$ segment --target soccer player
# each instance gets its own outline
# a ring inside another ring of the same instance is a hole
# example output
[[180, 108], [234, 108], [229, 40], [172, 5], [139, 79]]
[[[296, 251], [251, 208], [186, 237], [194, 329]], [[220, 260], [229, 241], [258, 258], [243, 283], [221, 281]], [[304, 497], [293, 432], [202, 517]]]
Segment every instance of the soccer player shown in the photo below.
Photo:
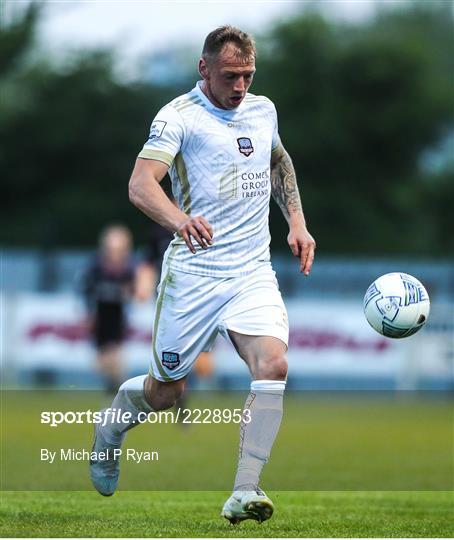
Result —
[[[274, 505], [259, 487], [260, 473], [268, 459], [281, 422], [287, 371], [288, 322], [286, 312], [270, 262], [268, 217], [270, 194], [276, 200], [289, 225], [288, 243], [294, 255], [299, 258], [301, 272], [308, 276], [314, 259], [315, 242], [306, 227], [294, 169], [290, 158], [280, 141], [275, 107], [268, 98], [248, 93], [255, 71], [255, 46], [251, 36], [231, 26], [222, 26], [207, 35], [199, 65], [201, 80], [192, 91], [175, 99], [161, 109], [152, 123], [149, 138], [139, 155], [130, 182], [130, 200], [147, 215], [176, 234], [164, 257], [153, 335], [153, 353], [149, 374], [124, 382], [111, 406], [130, 412], [133, 419], [142, 411], [170, 408], [183, 390], [186, 378], [199, 352], [209, 350], [218, 332], [231, 342], [250, 370], [252, 382], [245, 406], [250, 412], [250, 422], [242, 422], [238, 466], [232, 495], [224, 504], [222, 515], [233, 523], [248, 519], [264, 521], [272, 515]], [[96, 489], [104, 495], [112, 495], [118, 482], [119, 462], [111, 461], [92, 461], [91, 474]], [[102, 428], [96, 426], [95, 451], [120, 446], [127, 430], [134, 425], [132, 421], [122, 424], [108, 424]], [[159, 184], [169, 170], [178, 208], [166, 197]]]

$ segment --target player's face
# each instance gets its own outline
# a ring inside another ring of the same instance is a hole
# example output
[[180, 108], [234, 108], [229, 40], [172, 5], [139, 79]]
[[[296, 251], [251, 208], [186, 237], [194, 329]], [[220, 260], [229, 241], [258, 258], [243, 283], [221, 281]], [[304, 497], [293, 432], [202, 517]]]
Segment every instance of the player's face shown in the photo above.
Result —
[[130, 241], [127, 235], [120, 230], [113, 230], [106, 235], [102, 248], [105, 260], [110, 264], [117, 266], [123, 265], [127, 260], [129, 256], [131, 247], [130, 245]]
[[215, 106], [224, 109], [232, 109], [238, 107], [244, 98], [252, 82], [255, 71], [255, 62], [254, 58], [244, 59], [238, 53], [237, 47], [231, 43], [227, 43], [214, 61], [208, 63], [203, 59], [200, 60], [199, 70], [204, 79], [204, 85], [203, 90]]

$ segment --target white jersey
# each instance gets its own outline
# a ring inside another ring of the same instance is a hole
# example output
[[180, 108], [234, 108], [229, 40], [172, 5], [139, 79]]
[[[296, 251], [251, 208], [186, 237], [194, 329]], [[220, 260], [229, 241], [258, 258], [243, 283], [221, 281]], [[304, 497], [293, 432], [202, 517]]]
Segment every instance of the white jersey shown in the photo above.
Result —
[[232, 277], [249, 273], [261, 263], [270, 259], [269, 248], [270, 237], [268, 224], [270, 193], [270, 170], [271, 152], [279, 143], [276, 111], [272, 102], [266, 97], [248, 94], [237, 108], [230, 110], [219, 109], [202, 92], [199, 82], [193, 90], [175, 99], [160, 110], [152, 123], [149, 137], [138, 157], [159, 160], [170, 166], [169, 172], [172, 182], [172, 190], [180, 208], [187, 214], [204, 216], [213, 227], [213, 245], [204, 250], [194, 242], [196, 253], [192, 254], [181, 237], [176, 234], [165, 255], [167, 263], [171, 269], [213, 277]]

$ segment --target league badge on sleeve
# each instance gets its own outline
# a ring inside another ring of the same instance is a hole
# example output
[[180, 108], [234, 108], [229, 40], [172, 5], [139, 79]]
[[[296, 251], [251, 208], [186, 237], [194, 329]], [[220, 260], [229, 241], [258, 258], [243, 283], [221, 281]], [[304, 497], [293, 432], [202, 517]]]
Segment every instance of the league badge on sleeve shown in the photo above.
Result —
[[168, 122], [158, 120], [154, 120], [152, 124], [150, 129], [149, 140], [153, 140], [160, 137], [162, 134], [167, 123]]
[[248, 158], [250, 154], [252, 154], [254, 150], [251, 139], [247, 137], [241, 137], [237, 139], [239, 151]]

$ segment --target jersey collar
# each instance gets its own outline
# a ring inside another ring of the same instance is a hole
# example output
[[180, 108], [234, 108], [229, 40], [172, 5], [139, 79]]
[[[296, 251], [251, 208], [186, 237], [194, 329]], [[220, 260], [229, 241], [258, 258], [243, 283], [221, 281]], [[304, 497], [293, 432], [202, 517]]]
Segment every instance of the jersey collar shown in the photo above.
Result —
[[231, 118], [236, 114], [241, 111], [244, 101], [244, 99], [239, 106], [234, 109], [224, 109], [216, 107], [209, 99], [203, 91], [201, 87], [203, 82], [202, 80], [196, 82], [194, 90], [197, 95], [203, 102], [205, 107], [209, 110], [213, 112], [218, 116], [226, 118]]

